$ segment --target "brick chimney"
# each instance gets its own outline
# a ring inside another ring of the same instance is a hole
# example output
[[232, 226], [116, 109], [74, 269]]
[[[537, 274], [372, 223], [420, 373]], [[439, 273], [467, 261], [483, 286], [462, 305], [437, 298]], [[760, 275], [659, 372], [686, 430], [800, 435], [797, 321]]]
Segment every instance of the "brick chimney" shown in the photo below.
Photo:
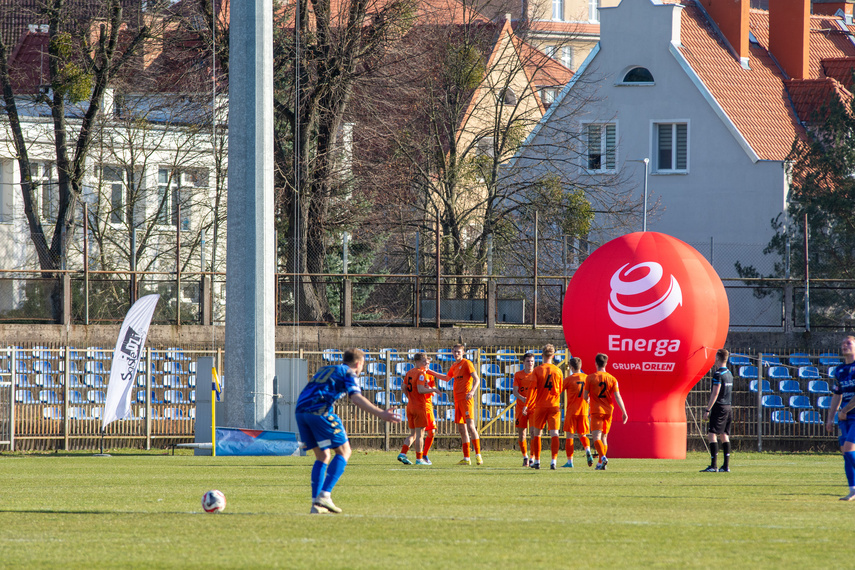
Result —
[[702, 4], [719, 29], [736, 52], [741, 64], [746, 65], [749, 57], [749, 0], [703, 0]]
[[769, 0], [769, 50], [786, 74], [792, 79], [805, 79], [809, 77], [809, 41], [810, 19], [810, 0]]
[[828, 15], [832, 16], [836, 15], [837, 11], [841, 10], [845, 15], [851, 19], [853, 12], [853, 0], [813, 0], [813, 13], [819, 15]]

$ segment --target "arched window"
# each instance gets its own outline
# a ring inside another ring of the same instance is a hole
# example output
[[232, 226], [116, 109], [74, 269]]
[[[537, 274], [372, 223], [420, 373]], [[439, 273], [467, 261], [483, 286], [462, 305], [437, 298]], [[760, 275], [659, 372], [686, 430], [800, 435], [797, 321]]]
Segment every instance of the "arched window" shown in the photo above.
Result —
[[654, 83], [654, 79], [651, 73], [647, 68], [641, 67], [634, 67], [626, 73], [623, 79], [623, 83]]

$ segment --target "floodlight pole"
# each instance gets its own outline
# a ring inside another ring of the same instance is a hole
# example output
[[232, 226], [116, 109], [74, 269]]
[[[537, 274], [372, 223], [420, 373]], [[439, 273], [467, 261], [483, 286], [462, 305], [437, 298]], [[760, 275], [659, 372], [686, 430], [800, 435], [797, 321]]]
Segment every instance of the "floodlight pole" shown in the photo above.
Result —
[[627, 159], [626, 162], [635, 162], [644, 164], [643, 193], [643, 210], [642, 231], [647, 232], [647, 221], [648, 199], [648, 179], [650, 159], [646, 157], [643, 159]]

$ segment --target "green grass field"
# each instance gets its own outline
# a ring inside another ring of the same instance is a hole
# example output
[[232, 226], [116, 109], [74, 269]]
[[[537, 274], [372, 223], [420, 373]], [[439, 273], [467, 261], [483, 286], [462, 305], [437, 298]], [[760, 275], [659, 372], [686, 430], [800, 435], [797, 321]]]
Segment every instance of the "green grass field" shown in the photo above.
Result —
[[[458, 467], [458, 453], [433, 452], [433, 467], [406, 467], [395, 461], [395, 453], [355, 452], [333, 496], [344, 515], [309, 515], [309, 457], [268, 458], [204, 457], [114, 451], [111, 458], [99, 458], [87, 454], [1, 455], [0, 466], [0, 567], [376, 567], [568, 567], [572, 565], [640, 567], [812, 567], [848, 566], [855, 537], [855, 504], [838, 501], [847, 491], [840, 455], [734, 453], [731, 474], [698, 473], [708, 462], [707, 454], [693, 453], [686, 461], [613, 459], [605, 473], [588, 468], [577, 450], [575, 468], [554, 471], [523, 469], [517, 452], [485, 453], [485, 466]], [[211, 488], [223, 490], [229, 502], [224, 514], [205, 515], [199, 503], [202, 493]]]

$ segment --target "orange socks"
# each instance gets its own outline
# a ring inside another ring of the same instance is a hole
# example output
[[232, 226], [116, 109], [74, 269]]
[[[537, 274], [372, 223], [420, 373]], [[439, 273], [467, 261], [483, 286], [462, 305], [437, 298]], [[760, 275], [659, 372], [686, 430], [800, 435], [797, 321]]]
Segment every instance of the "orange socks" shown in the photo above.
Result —
[[474, 448], [476, 455], [481, 455], [480, 439], [474, 439], [473, 442]]
[[531, 450], [532, 456], [537, 462], [540, 458], [541, 446], [541, 436], [532, 436], [531, 445]]
[[433, 430], [427, 434], [425, 439], [423, 456], [427, 456], [434, 440], [434, 435]]
[[594, 445], [600, 457], [602, 457], [606, 456], [606, 448], [604, 444], [601, 440], [595, 440]]
[[469, 442], [463, 442], [462, 445], [462, 449], [464, 458], [466, 459], [470, 458], [470, 449]]
[[523, 456], [526, 457], [528, 456], [526, 440], [525, 439], [521, 439], [520, 441], [519, 439], [519, 445]]
[[409, 446], [405, 444], [405, 445], [402, 446], [401, 453], [405, 455], [407, 454], [409, 450]]
[[568, 461], [572, 458], [574, 451], [574, 442], [572, 438], [566, 438], [565, 441], [565, 450]]
[[580, 436], [580, 442], [584, 450], [590, 448], [590, 441], [588, 437], [583, 435], [584, 436]]
[[551, 456], [552, 460], [556, 460], [560, 447], [560, 440], [558, 436], [551, 436]]
[[416, 455], [417, 460], [423, 458], [423, 453], [421, 453], [417, 452]]

